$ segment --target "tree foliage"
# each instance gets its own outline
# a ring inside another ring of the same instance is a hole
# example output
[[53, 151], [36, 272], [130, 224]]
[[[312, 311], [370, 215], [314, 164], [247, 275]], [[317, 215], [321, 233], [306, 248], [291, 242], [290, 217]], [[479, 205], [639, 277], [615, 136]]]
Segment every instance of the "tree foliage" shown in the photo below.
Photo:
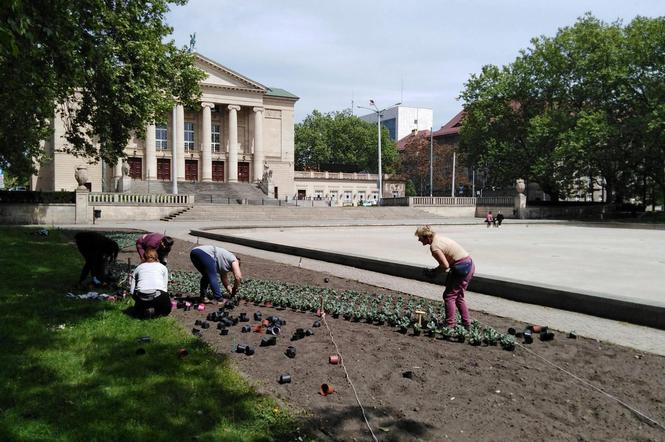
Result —
[[[325, 114], [315, 110], [302, 121], [295, 125], [295, 146], [296, 168], [303, 170], [321, 170], [323, 165], [327, 167], [355, 165], [358, 170], [367, 171], [374, 173], [378, 172], [377, 133], [377, 125], [363, 120], [351, 114], [350, 110]], [[394, 173], [398, 160], [398, 155], [395, 143], [391, 140], [387, 129], [382, 127], [382, 173]]]
[[532, 40], [529, 48], [521, 52], [514, 62], [501, 68], [490, 65], [483, 67], [480, 74], [471, 76], [461, 96], [465, 103], [465, 117], [460, 134], [460, 146], [466, 161], [488, 171], [493, 184], [502, 185], [521, 177], [536, 182], [555, 199], [569, 195], [572, 190], [602, 182], [618, 203], [626, 196], [636, 196], [655, 185], [665, 188], [665, 46], [665, 18], [636, 18], [626, 26], [619, 22], [607, 24], [587, 14], [570, 27], [561, 28], [554, 37], [541, 36]]
[[121, 156], [132, 133], [142, 135], [147, 124], [163, 119], [175, 103], [193, 104], [200, 93], [198, 82], [204, 74], [194, 66], [191, 48], [177, 48], [173, 42], [163, 42], [172, 30], [163, 20], [170, 3], [184, 4], [187, 0], [124, 0], [120, 1], [88, 0], [5, 0], [0, 8], [0, 104], [5, 114], [0, 123], [0, 168], [7, 169], [18, 175], [26, 175], [34, 171], [34, 162], [45, 160], [40, 144], [52, 132], [52, 121], [57, 112], [67, 118], [66, 128], [67, 150], [76, 155], [86, 157], [93, 161], [104, 160], [113, 165]]

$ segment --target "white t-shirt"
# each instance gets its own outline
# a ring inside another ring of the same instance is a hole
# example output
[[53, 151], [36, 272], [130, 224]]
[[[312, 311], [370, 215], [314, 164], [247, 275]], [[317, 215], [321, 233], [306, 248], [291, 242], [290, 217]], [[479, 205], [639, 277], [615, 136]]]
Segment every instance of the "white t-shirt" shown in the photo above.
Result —
[[160, 290], [164, 292], [168, 292], [168, 268], [159, 262], [146, 262], [137, 266], [134, 271], [130, 289], [130, 293], [141, 292], [150, 293], [156, 290]]

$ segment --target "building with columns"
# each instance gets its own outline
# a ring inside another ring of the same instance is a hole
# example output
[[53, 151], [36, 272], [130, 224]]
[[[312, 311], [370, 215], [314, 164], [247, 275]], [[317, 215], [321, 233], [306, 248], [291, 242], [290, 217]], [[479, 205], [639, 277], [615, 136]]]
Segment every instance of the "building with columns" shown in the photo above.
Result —
[[[202, 95], [199, 108], [186, 109], [178, 105], [173, 113], [166, 116], [164, 122], [148, 126], [144, 134], [132, 137], [125, 150], [127, 156], [126, 165], [118, 164], [87, 163], [89, 180], [88, 187], [95, 192], [105, 191], [116, 192], [124, 172], [132, 178], [132, 191], [150, 189], [150, 182], [154, 189], [164, 188], [175, 173], [178, 181], [212, 183], [260, 182], [266, 171], [272, 171], [270, 196], [294, 195], [295, 191], [294, 178], [294, 106], [298, 97], [282, 89], [267, 87], [197, 53], [196, 66], [208, 75], [201, 82]], [[55, 112], [51, 137], [42, 144], [50, 158], [31, 179], [31, 190], [55, 191], [76, 189], [77, 183], [74, 174], [76, 167], [86, 163], [85, 159], [75, 157], [61, 151], [67, 142], [64, 136], [66, 122]], [[173, 163], [175, 148], [175, 168]]]

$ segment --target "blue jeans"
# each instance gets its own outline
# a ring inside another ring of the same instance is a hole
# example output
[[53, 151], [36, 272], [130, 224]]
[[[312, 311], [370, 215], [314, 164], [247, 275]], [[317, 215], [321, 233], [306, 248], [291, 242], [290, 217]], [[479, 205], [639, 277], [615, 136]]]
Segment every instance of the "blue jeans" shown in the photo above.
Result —
[[210, 286], [213, 292], [214, 298], [218, 300], [222, 298], [215, 259], [200, 249], [193, 249], [190, 253], [190, 258], [194, 266], [202, 275], [200, 282], [200, 297], [204, 298], [206, 294], [208, 286]]

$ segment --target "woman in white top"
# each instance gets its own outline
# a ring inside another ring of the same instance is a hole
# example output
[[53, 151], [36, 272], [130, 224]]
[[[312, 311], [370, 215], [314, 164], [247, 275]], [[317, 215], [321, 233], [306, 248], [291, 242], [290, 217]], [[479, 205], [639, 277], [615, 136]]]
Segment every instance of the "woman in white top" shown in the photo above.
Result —
[[157, 251], [154, 249], [148, 249], [145, 253], [145, 261], [136, 267], [132, 276], [130, 291], [135, 302], [135, 309], [137, 316], [148, 319], [157, 316], [167, 316], [171, 311], [171, 302], [168, 293], [168, 272], [167, 267], [160, 263]]

